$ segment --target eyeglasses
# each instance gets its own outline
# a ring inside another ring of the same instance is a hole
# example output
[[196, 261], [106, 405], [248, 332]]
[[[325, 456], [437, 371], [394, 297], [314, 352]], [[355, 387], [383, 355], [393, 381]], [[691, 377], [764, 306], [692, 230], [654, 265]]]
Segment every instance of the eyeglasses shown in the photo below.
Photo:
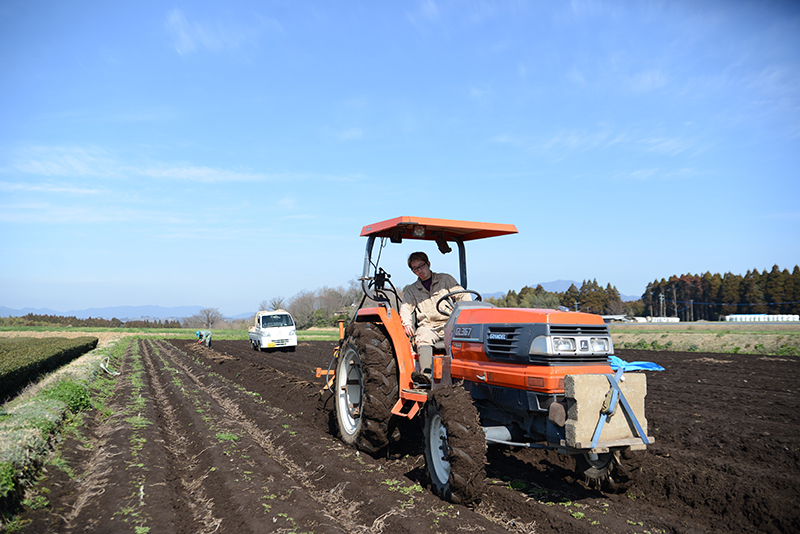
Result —
[[421, 270], [426, 266], [428, 265], [427, 262], [425, 262], [423, 263], [418, 264], [415, 266], [411, 266], [412, 273], [413, 272], [417, 272]]

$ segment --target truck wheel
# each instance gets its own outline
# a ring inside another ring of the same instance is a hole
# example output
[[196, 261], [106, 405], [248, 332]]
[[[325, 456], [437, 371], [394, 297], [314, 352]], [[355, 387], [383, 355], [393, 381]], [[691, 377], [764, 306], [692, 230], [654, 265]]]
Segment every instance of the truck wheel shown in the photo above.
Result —
[[460, 386], [448, 386], [437, 390], [430, 396], [425, 409], [424, 434], [424, 452], [427, 470], [435, 493], [445, 500], [461, 504], [470, 504], [479, 501], [485, 487], [486, 442], [476, 409], [468, 392]]
[[576, 462], [576, 473], [584, 478], [588, 483], [600, 486], [609, 479], [614, 466], [615, 452], [597, 454], [597, 459], [591, 459], [588, 453], [579, 454], [575, 456]]
[[380, 327], [371, 323], [356, 323], [343, 345], [336, 364], [335, 395], [336, 413], [340, 434], [343, 441], [373, 455], [382, 452], [390, 441], [391, 410], [399, 397], [397, 366], [394, 350], [389, 337]]

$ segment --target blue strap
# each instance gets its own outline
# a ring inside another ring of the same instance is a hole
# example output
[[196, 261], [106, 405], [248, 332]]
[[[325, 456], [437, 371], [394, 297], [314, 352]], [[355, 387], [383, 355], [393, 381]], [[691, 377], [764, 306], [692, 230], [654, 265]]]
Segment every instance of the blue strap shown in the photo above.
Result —
[[605, 375], [612, 387], [612, 395], [608, 410], [601, 414], [593, 436], [590, 448], [594, 449], [597, 445], [605, 423], [610, 419], [614, 412], [618, 401], [622, 403], [624, 413], [628, 415], [633, 423], [638, 435], [646, 446], [650, 443], [627, 400], [621, 390], [619, 384], [621, 378], [625, 368], [619, 365], [614, 375], [609, 374]]

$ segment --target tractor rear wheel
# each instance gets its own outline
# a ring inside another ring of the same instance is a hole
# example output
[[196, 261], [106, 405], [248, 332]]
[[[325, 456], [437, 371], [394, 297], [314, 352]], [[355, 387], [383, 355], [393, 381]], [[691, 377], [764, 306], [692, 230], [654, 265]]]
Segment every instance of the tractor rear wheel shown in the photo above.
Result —
[[340, 350], [336, 366], [334, 394], [339, 432], [343, 441], [373, 455], [378, 454], [384, 450], [390, 441], [391, 410], [399, 397], [396, 356], [390, 338], [380, 326], [370, 323], [354, 323]]
[[485, 487], [486, 442], [484, 433], [480, 424], [477, 411], [468, 392], [460, 386], [448, 386], [436, 390], [429, 398], [425, 410], [424, 433], [424, 452], [427, 470], [435, 493], [445, 500], [461, 504], [469, 504], [479, 501]]

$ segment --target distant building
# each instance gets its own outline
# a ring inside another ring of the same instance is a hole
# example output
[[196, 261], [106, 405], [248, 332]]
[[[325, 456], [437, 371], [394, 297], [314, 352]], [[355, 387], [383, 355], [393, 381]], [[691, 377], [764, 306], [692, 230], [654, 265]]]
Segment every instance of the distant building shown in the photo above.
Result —
[[729, 322], [795, 322], [800, 321], [800, 315], [786, 314], [731, 314], [733, 315], [721, 316], [721, 320]]

